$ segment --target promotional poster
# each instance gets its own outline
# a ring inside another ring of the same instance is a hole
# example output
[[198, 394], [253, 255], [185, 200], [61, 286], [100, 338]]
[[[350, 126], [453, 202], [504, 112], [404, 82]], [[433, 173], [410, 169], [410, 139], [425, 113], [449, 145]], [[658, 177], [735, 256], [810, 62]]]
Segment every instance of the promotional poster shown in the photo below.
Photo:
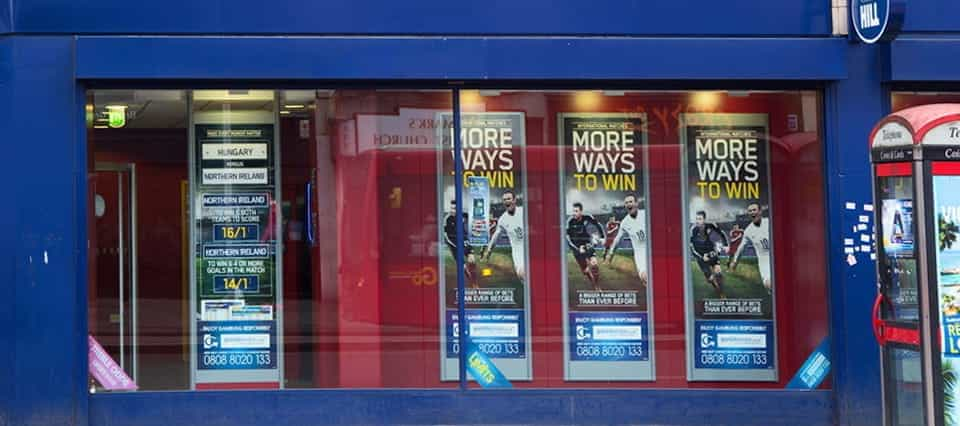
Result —
[[272, 148], [273, 126], [264, 124], [233, 125], [211, 124], [196, 124], [195, 135], [197, 142], [197, 182], [201, 185], [273, 185]]
[[[529, 351], [529, 307], [527, 218], [525, 210], [526, 182], [524, 174], [525, 131], [523, 113], [462, 113], [460, 135], [462, 143], [463, 181], [462, 217], [464, 236], [466, 330], [460, 330], [458, 315], [456, 253], [458, 242], [456, 231], [454, 174], [453, 125], [440, 128], [439, 168], [439, 215], [443, 220], [439, 235], [442, 246], [440, 260], [442, 340], [442, 380], [457, 380], [461, 331], [471, 338], [472, 343], [498, 367], [509, 380], [528, 380], [532, 378], [531, 355]], [[440, 115], [442, 123], [452, 123], [451, 115], [444, 113]]]
[[938, 232], [938, 248], [936, 257], [937, 279], [939, 299], [939, 318], [941, 326], [941, 372], [943, 377], [944, 425], [949, 426], [960, 425], [960, 240], [960, 192], [955, 191], [960, 182], [960, 176], [933, 176], [934, 211], [936, 215]]
[[684, 235], [687, 313], [688, 378], [693, 381], [777, 381], [774, 296], [775, 292], [769, 162], [769, 145], [766, 114], [727, 114], [695, 113], [681, 115], [681, 138], [685, 153], [682, 166], [685, 172], [685, 210]]
[[887, 176], [877, 178], [878, 195], [881, 218], [879, 232], [882, 249], [879, 254], [881, 277], [885, 282], [887, 294], [892, 307], [889, 312], [893, 319], [914, 320], [919, 319], [919, 311], [917, 285], [917, 263], [914, 252], [913, 202], [911, 176]]
[[654, 369], [652, 352], [650, 299], [651, 295], [649, 220], [646, 156], [646, 118], [644, 114], [608, 113], [565, 114], [558, 114], [561, 199], [560, 205], [562, 273], [564, 301], [564, 346], [565, 380], [654, 380]]
[[276, 255], [272, 242], [272, 234], [270, 212], [273, 204], [270, 192], [228, 193], [218, 192], [200, 192], [199, 237], [201, 244], [199, 278], [199, 293], [201, 301], [213, 298], [240, 296], [249, 299], [261, 299], [272, 306], [274, 268]]
[[194, 325], [195, 353], [195, 383], [275, 382], [280, 381], [277, 300], [279, 294], [276, 227], [279, 219], [275, 194], [273, 125], [268, 124], [197, 124], [195, 130], [196, 149], [192, 215], [195, 225], [193, 237], [196, 260], [193, 269], [195, 286], [192, 292], [196, 317]]
[[913, 208], [911, 199], [883, 199], [881, 209], [882, 213], [883, 241], [884, 247], [887, 252], [894, 255], [901, 252], [912, 253], [914, 244], [913, 236], [912, 217]]

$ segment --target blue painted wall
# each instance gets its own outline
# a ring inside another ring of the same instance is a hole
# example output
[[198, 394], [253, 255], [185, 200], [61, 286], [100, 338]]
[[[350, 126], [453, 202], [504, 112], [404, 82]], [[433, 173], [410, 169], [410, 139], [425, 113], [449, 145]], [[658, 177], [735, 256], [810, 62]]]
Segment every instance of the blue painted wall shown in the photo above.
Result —
[[14, 31], [24, 33], [179, 34], [410, 34], [613, 35], [780, 35], [830, 35], [830, 12], [828, 0], [798, 0], [794, 1], [740, 0], [729, 2], [694, 0], [653, 0], [633, 1], [611, 0], [578, 1], [564, 0], [502, 0], [468, 1], [428, 0], [397, 2], [382, 0], [332, 0], [328, 1], [188, 0], [149, 1], [100, 0], [93, 1], [44, 0], [13, 0]]
[[367, 38], [189, 37], [118, 37], [80, 36], [77, 49], [77, 77], [85, 79], [302, 79], [321, 79], [532, 80], [556, 79], [567, 80], [829, 80], [847, 78], [846, 67], [841, 60], [847, 49], [847, 41], [837, 38], [769, 38], [747, 39], [715, 38], [581, 38], [559, 37], [546, 38], [390, 37]]
[[[740, 426], [744, 424], [826, 426], [834, 424], [830, 414], [833, 404], [830, 392], [772, 392], [691, 390], [687, 391], [640, 391], [632, 392], [593, 390], [571, 391], [534, 390], [516, 391], [485, 390], [462, 393], [455, 391], [406, 390], [364, 391], [311, 390], [291, 392], [205, 392], [200, 399], [195, 394], [180, 392], [146, 394], [100, 395], [91, 398], [91, 424], [107, 426], [169, 426], [172, 418], [183, 424], [202, 424], [206, 426], [234, 426], [245, 424], [286, 426], [318, 424], [331, 425], [354, 424], [389, 424], [399, 422], [411, 425], [464, 424], [584, 425], [630, 424]], [[276, 407], [282, 407], [284, 415], [277, 415]], [[230, 410], [210, 409], [230, 406]]]
[[83, 334], [86, 296], [82, 285], [85, 251], [80, 225], [85, 219], [81, 210], [82, 152], [78, 138], [82, 133], [82, 94], [77, 91], [73, 67], [74, 38], [70, 37], [5, 37], [0, 40], [0, 51], [5, 59], [0, 72], [3, 100], [3, 150], [6, 155], [7, 193], [13, 196], [3, 207], [4, 243], [2, 249], [0, 291], [2, 296], [0, 338], [6, 344], [0, 352], [3, 364], [0, 397], [6, 407], [0, 418], [9, 425], [33, 424], [52, 425], [77, 424], [84, 421], [86, 374], [86, 355]]
[[883, 61], [885, 81], [890, 81], [895, 88], [902, 83], [917, 82], [960, 82], [960, 70], [953, 66], [947, 66], [956, 62], [957, 55], [960, 51], [960, 11], [960, 2], [949, 0], [905, 0], [906, 5], [902, 35], [890, 44], [890, 53]]
[[[0, 209], [0, 252], [4, 261], [0, 261], [0, 309], [0, 324], [13, 324], [16, 317], [16, 305], [12, 302], [15, 298], [15, 286], [11, 284], [14, 273], [14, 257], [11, 249], [15, 246], [15, 215], [13, 209]], [[11, 75], [13, 71], [13, 44], [10, 38], [0, 36], [0, 127], [5, 129], [11, 127], [13, 86]], [[0, 368], [0, 425], [10, 424], [13, 407], [11, 386], [14, 378], [13, 368]], [[0, 327], [0, 347], [11, 349], [0, 351], [0, 365], [15, 366], [15, 349], [16, 339], [14, 327]], [[0, 179], [11, 183], [15, 177], [14, 164], [0, 169]], [[13, 200], [17, 200], [15, 191]], [[1, 145], [6, 149], [6, 144]]]
[[960, 22], [957, 18], [960, 14], [960, 3], [952, 0], [906, 0], [906, 13], [904, 21], [904, 32], [960, 32]]
[[955, 64], [960, 54], [960, 34], [934, 36], [930, 35], [913, 35], [903, 37], [893, 42], [890, 47], [890, 59], [889, 68], [884, 77], [893, 82], [953, 82], [960, 81], [960, 69], [948, 64]]
[[0, 34], [10, 33], [13, 27], [12, 22], [12, 9], [11, 11], [12, 1], [8, 1], [0, 3]]
[[831, 288], [830, 300], [833, 359], [833, 383], [837, 400], [838, 425], [879, 425], [882, 421], [880, 386], [879, 348], [872, 334], [871, 315], [872, 304], [876, 291], [875, 263], [861, 256], [858, 263], [852, 266], [845, 261], [846, 256], [843, 251], [845, 231], [856, 224], [846, 210], [846, 202], [854, 202], [860, 214], [870, 214], [862, 210], [864, 203], [872, 203], [871, 174], [869, 162], [868, 135], [877, 121], [889, 112], [889, 97], [881, 85], [881, 67], [885, 48], [880, 46], [851, 45], [847, 53], [846, 62], [851, 78], [835, 82], [827, 87], [825, 109], [826, 153], [827, 213], [829, 217], [827, 246], [829, 257]]

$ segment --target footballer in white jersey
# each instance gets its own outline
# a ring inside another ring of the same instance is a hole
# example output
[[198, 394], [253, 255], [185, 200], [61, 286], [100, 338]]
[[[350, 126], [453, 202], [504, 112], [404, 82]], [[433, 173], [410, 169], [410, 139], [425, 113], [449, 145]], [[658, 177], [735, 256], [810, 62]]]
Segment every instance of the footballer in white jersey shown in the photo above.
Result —
[[647, 286], [648, 274], [646, 269], [647, 247], [646, 219], [644, 213], [640, 212], [637, 200], [635, 195], [629, 194], [624, 199], [624, 206], [627, 210], [627, 214], [621, 219], [618, 231], [605, 257], [608, 264], [612, 259], [613, 255], [621, 239], [626, 236], [630, 239], [633, 250], [633, 255], [637, 273], [642, 286]]
[[[770, 293], [772, 276], [771, 277], [770, 252], [771, 246], [769, 224], [768, 220], [762, 217], [762, 210], [758, 203], [751, 203], [746, 210], [751, 219], [751, 223], [747, 224], [744, 230], [744, 239], [749, 240], [757, 255], [758, 263], [758, 269], [764, 286]], [[735, 268], [742, 250], [745, 244], [741, 243], [737, 249], [732, 263], [730, 268]]]
[[506, 232], [511, 246], [512, 257], [515, 271], [518, 277], [523, 281], [525, 277], [525, 233], [523, 211], [522, 207], [516, 206], [516, 195], [511, 191], [506, 191], [502, 196], [502, 200], [507, 210], [498, 218], [495, 232], [491, 237], [484, 252], [484, 258], [489, 258], [493, 246], [502, 232]]

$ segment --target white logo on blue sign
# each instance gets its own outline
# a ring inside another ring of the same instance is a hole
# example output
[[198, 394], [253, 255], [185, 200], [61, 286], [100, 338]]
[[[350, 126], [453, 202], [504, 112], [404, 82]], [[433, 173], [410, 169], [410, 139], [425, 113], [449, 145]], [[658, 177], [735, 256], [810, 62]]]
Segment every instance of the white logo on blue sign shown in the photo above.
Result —
[[578, 325], [577, 327], [576, 325], [576, 334], [577, 340], [585, 340], [590, 339], [591, 336], [589, 332], [586, 327], [582, 325]]
[[700, 339], [701, 343], [701, 348], [710, 348], [716, 346], [716, 344], [711, 335], [707, 333], [701, 333]]
[[209, 334], [204, 334], [203, 339], [203, 343], [204, 349], [209, 349], [217, 347], [218, 345], [217, 337], [213, 335]]
[[859, 40], [865, 43], [874, 43], [880, 40], [884, 34], [889, 21], [890, 7], [890, 0], [853, 0], [850, 2], [851, 8], [851, 18], [853, 22], [854, 29]]

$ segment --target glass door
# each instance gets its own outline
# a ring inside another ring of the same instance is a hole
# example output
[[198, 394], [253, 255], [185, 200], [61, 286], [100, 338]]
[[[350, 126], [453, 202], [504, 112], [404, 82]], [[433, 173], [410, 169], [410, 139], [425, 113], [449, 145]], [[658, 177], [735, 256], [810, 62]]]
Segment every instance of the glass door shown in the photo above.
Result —
[[137, 364], [136, 266], [134, 260], [136, 256], [134, 170], [131, 164], [97, 164], [94, 180], [94, 204], [95, 226], [91, 241], [95, 270], [92, 275], [95, 284], [89, 289], [98, 303], [90, 309], [90, 329], [93, 336], [128, 375], [136, 380]]

